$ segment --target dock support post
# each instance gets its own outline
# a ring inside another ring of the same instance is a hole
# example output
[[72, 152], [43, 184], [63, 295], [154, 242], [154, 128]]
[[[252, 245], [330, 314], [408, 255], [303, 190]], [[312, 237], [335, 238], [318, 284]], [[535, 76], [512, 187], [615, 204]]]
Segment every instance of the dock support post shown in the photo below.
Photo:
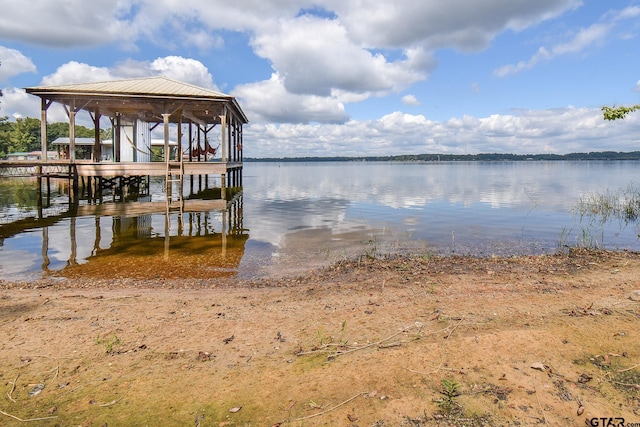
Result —
[[48, 248], [49, 244], [48, 231], [48, 227], [42, 227], [42, 245], [41, 252], [43, 261], [41, 267], [43, 271], [47, 272], [50, 264], [50, 260], [48, 256]]
[[43, 217], [43, 204], [42, 197], [43, 199], [42, 188], [42, 176], [38, 173], [37, 180], [37, 203], [38, 219], [42, 219]]
[[47, 102], [43, 97], [41, 100], [41, 161], [46, 163], [48, 161], [47, 144], [47, 110], [51, 102]]
[[75, 100], [73, 100], [69, 110], [69, 140], [70, 144], [69, 153], [69, 158], [71, 163], [75, 163], [76, 159], [75, 131], [75, 119], [76, 113]]

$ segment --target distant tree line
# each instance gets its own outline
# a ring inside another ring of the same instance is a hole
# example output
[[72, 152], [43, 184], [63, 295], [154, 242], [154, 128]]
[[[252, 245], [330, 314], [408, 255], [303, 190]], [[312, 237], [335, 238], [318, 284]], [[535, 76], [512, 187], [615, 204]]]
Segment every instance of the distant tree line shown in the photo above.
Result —
[[[19, 118], [14, 121], [9, 121], [8, 117], [0, 117], [0, 158], [5, 158], [9, 153], [37, 151], [41, 149], [41, 123], [39, 119], [29, 118]], [[69, 137], [69, 124], [63, 122], [47, 123], [47, 143], [49, 144], [60, 137]], [[79, 138], [84, 137], [94, 138], [94, 130], [86, 127], [77, 125], [75, 128], [75, 136]], [[101, 139], [106, 139], [111, 137], [111, 129], [101, 129]]]
[[552, 160], [640, 160], [640, 151], [628, 152], [603, 151], [603, 152], [572, 153], [563, 155], [557, 154], [510, 154], [496, 153], [474, 154], [427, 154], [407, 155], [385, 156], [371, 156], [349, 157], [342, 156], [326, 157], [296, 157], [274, 158], [249, 158], [245, 157], [243, 161], [278, 162], [288, 162], [349, 161], [395, 161], [408, 162], [469, 161], [529, 161]]

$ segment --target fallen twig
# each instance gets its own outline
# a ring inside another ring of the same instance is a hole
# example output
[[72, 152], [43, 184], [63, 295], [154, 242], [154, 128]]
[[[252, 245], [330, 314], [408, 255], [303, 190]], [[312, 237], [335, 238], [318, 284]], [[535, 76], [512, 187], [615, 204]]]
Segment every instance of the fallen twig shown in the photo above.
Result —
[[131, 386], [130, 386], [126, 393], [119, 398], [107, 403], [101, 404], [98, 405], [101, 407], [108, 407], [116, 404], [126, 397], [131, 389]]
[[367, 348], [368, 348], [382, 344], [384, 342], [394, 338], [399, 335], [407, 331], [404, 329], [382, 340], [362, 346], [344, 351], [338, 351], [334, 354], [330, 356], [335, 357], [353, 352]]
[[100, 407], [106, 407], [111, 406], [116, 404], [124, 398], [126, 396], [121, 396], [121, 397], [110, 402], [102, 404], [99, 404]]
[[[403, 329], [383, 339], [363, 346], [353, 347], [343, 351], [339, 350], [339, 347], [346, 347], [346, 345], [338, 343], [328, 343], [319, 348], [305, 352], [301, 351], [295, 354], [299, 356], [326, 352], [329, 347], [337, 347], [334, 353], [328, 357], [332, 359], [338, 356], [343, 355], [368, 348], [377, 346], [381, 349], [396, 347], [401, 345], [404, 343], [419, 339], [422, 335], [423, 325], [418, 326], [411, 326]], [[404, 333], [408, 332], [411, 328], [418, 328], [418, 336], [408, 341], [399, 341], [385, 345], [382, 344]], [[441, 332], [446, 331], [449, 327], [431, 332], [425, 335], [430, 335]], [[447, 337], [448, 338], [464, 319], [461, 319], [452, 330]]]
[[37, 418], [26, 419], [22, 419], [18, 417], [0, 410], [0, 414], [1, 414], [19, 421], [22, 422], [29, 422], [53, 419], [57, 418], [57, 416], [53, 416]]
[[629, 383], [625, 383], [616, 381], [610, 380], [611, 383], [627, 387], [631, 387], [636, 389], [640, 389], [640, 384]]
[[432, 371], [428, 372], [417, 371], [406, 367], [402, 367], [406, 370], [410, 372], [422, 375], [430, 375], [437, 372], [441, 370], [443, 370], [462, 373], [462, 369], [459, 369], [442, 367], [443, 362], [441, 362], [439, 366]]
[[636, 368], [640, 367], [640, 364], [636, 364], [638, 365], [632, 366], [632, 367], [616, 371], [619, 373], [620, 373], [632, 370]]
[[12, 396], [13, 391], [15, 390], [17, 381], [20, 375], [19, 373], [14, 380], [12, 384], [12, 387], [10, 391], [6, 393], [9, 400], [15, 403], [16, 401]]
[[539, 399], [538, 396], [536, 387], [535, 382], [535, 377], [533, 377], [533, 382], [534, 394], [536, 395], [536, 399], [539, 409], [540, 412], [542, 416], [543, 424], [547, 424], [546, 418], [544, 414], [544, 412]]
[[449, 333], [445, 339], [447, 339], [448, 340], [453, 333], [460, 325], [464, 320], [464, 315], [460, 320]]
[[312, 418], [323, 415], [336, 409], [344, 405], [361, 396], [369, 394], [366, 392], [361, 392], [341, 403], [326, 410], [318, 413], [303, 417], [292, 420], [294, 422], [300, 421]]
[[398, 342], [395, 342], [387, 344], [383, 344], [379, 345], [379, 348], [382, 349], [390, 348], [394, 347], [398, 347], [402, 345], [402, 342], [400, 341], [396, 341]]
[[[351, 348], [347, 350], [343, 351], [336, 350], [335, 354], [332, 354], [331, 357], [335, 357], [339, 355], [344, 355], [356, 351], [382, 344], [387, 341], [392, 339], [408, 330], [408, 327], [402, 330], [397, 332], [390, 336], [379, 341], [362, 346]], [[318, 349], [305, 352], [299, 352], [295, 355], [299, 356], [318, 353], [319, 352], [323, 352], [330, 347], [340, 347], [345, 345], [343, 344], [329, 343], [324, 345]]]

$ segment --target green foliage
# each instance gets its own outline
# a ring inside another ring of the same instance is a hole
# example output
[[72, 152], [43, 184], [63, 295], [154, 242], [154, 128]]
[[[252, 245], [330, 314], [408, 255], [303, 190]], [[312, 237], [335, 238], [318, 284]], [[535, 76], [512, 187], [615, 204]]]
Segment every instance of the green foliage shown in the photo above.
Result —
[[346, 328], [347, 324], [346, 320], [344, 320], [341, 327], [339, 343], [342, 345], [346, 344], [346, 341], [344, 341], [344, 335]]
[[587, 219], [592, 223], [601, 225], [613, 220], [618, 220], [620, 224], [625, 226], [631, 223], [637, 222], [640, 217], [640, 189], [631, 183], [626, 189], [622, 189], [616, 192], [607, 191], [603, 193], [590, 193], [582, 196], [572, 210], [573, 215], [579, 216], [580, 220]]
[[[581, 227], [581, 234], [576, 237], [578, 247], [592, 249], [599, 249], [603, 240], [603, 230], [606, 225], [616, 221], [622, 229], [639, 221], [640, 217], [640, 189], [631, 183], [627, 188], [613, 192], [608, 190], [603, 193], [590, 193], [581, 197], [576, 205], [571, 209], [571, 213], [579, 219], [580, 223], [587, 223]], [[563, 242], [569, 237], [570, 232], [563, 232]]]
[[[5, 157], [8, 153], [37, 151], [41, 149], [41, 123], [39, 119], [29, 118], [20, 118], [13, 122], [9, 121], [9, 117], [0, 117], [0, 158]], [[48, 144], [61, 137], [69, 137], [69, 124], [63, 122], [47, 123], [47, 140]], [[93, 129], [77, 125], [75, 128], [75, 136], [79, 138], [93, 138], [95, 133]], [[112, 128], [100, 129], [100, 136], [101, 140], [110, 139], [112, 134]]]
[[[37, 208], [38, 199], [36, 190], [34, 188], [33, 182], [29, 181], [25, 181], [18, 179], [2, 180], [2, 191], [0, 191], [0, 206], [14, 206], [21, 210], [29, 211]], [[11, 224], [3, 224], [1, 228], [7, 228]], [[2, 240], [3, 235], [0, 231], [0, 240]]]
[[[47, 140], [49, 144], [60, 137], [69, 137], [69, 124], [62, 122], [53, 123], [47, 124]], [[94, 130], [83, 126], [76, 125], [75, 130], [75, 137], [80, 138], [94, 138]]]
[[101, 141], [108, 140], [112, 139], [113, 134], [113, 130], [112, 128], [108, 128], [106, 129], [100, 129], [100, 139]]
[[122, 343], [119, 337], [114, 334], [112, 334], [104, 338], [99, 338], [96, 340], [96, 344], [104, 346], [106, 354], [112, 354], [115, 352], [115, 348]]
[[8, 153], [8, 147], [9, 133], [11, 129], [11, 124], [8, 120], [8, 116], [3, 116], [5, 117], [0, 117], [0, 158], [5, 157]]
[[460, 394], [460, 384], [453, 380], [443, 379], [441, 382], [442, 388], [439, 392], [443, 397], [438, 404], [443, 411], [447, 412], [451, 412], [458, 404], [455, 400]]
[[40, 149], [40, 120], [31, 118], [18, 118], [12, 125], [8, 135], [8, 152], [28, 152]]
[[602, 109], [605, 120], [610, 120], [625, 119], [626, 115], [630, 113], [640, 109], [640, 105], [633, 105], [635, 106], [627, 107], [623, 106], [619, 107], [613, 107], [603, 106]]

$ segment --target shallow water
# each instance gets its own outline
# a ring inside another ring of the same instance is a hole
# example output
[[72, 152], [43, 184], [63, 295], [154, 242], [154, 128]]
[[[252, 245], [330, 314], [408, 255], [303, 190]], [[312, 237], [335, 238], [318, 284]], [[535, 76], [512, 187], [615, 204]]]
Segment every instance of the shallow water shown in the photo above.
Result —
[[[279, 163], [245, 162], [243, 193], [234, 200], [229, 210], [210, 209], [194, 213], [168, 213], [162, 207], [165, 197], [163, 180], [151, 181], [150, 194], [141, 199], [146, 204], [127, 203], [128, 212], [110, 213], [82, 200], [76, 212], [69, 207], [66, 184], [55, 183], [49, 207], [38, 209], [34, 181], [16, 179], [0, 181], [0, 275], [5, 279], [26, 280], [55, 275], [75, 277], [133, 277], [137, 278], [235, 276], [245, 278], [291, 274], [346, 257], [408, 251], [430, 254], [514, 255], [553, 252], [564, 246], [595, 246], [611, 249], [640, 250], [638, 224], [613, 221], [601, 224], [594, 218], [580, 218], [571, 213], [582, 196], [625, 189], [634, 184], [640, 162], [632, 161], [533, 162], [447, 162], [437, 163], [339, 162]], [[203, 188], [202, 180], [184, 184], [185, 196]], [[214, 188], [218, 183], [211, 177], [206, 185]], [[114, 204], [106, 199], [104, 208]]]

